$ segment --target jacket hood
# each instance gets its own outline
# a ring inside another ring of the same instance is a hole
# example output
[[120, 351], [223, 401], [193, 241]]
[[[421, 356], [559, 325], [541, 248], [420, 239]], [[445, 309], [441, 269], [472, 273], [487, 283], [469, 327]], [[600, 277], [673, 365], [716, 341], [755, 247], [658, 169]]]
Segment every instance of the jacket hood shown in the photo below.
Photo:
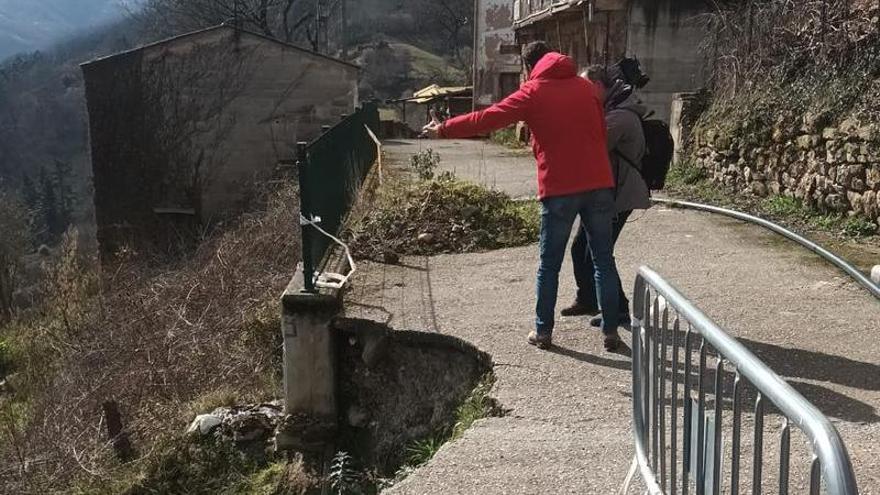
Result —
[[577, 74], [575, 62], [568, 56], [555, 52], [550, 52], [541, 58], [531, 72], [529, 80], [542, 79], [565, 79], [575, 77]]
[[605, 101], [605, 108], [606, 112], [619, 109], [626, 109], [634, 111], [640, 115], [644, 116], [647, 112], [647, 108], [643, 105], [636, 95], [632, 87], [618, 80], [613, 87], [607, 90]]

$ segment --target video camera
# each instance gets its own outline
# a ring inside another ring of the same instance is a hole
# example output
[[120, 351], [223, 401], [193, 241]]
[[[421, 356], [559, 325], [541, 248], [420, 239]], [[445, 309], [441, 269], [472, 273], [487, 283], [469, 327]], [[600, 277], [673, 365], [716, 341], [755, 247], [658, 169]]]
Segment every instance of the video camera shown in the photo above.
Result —
[[630, 85], [637, 89], [641, 89], [650, 82], [650, 77], [643, 73], [638, 59], [628, 57], [619, 61], [616, 65], [625, 83]]

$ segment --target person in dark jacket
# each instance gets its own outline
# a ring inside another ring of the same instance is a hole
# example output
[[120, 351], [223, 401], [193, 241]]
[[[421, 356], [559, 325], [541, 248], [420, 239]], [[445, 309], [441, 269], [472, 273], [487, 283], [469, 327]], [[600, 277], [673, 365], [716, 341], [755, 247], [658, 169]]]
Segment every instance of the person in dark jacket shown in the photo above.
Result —
[[[647, 110], [638, 100], [633, 91], [633, 87], [616, 66], [608, 69], [602, 66], [592, 66], [583, 76], [594, 82], [603, 96], [607, 129], [607, 145], [616, 182], [615, 218], [613, 229], [613, 243], [617, 241], [633, 210], [650, 208], [651, 204], [649, 190], [639, 171], [634, 166], [640, 164], [646, 152], [646, 143], [641, 121]], [[594, 315], [600, 312], [595, 289], [592, 284], [594, 265], [587, 234], [580, 228], [571, 249], [574, 273], [578, 288], [575, 303], [561, 311], [563, 316]], [[619, 301], [618, 318], [622, 323], [630, 320], [629, 303], [618, 277], [617, 283]], [[594, 326], [602, 326], [602, 314], [589, 321]]]
[[[523, 120], [529, 126], [538, 169], [538, 192], [542, 207], [540, 246], [540, 264], [537, 276], [536, 324], [528, 339], [529, 343], [543, 349], [551, 347], [558, 287], [558, 277], [574, 221], [579, 215], [583, 228], [590, 240], [590, 248], [595, 268], [594, 280], [602, 307], [618, 308], [618, 278], [612, 256], [612, 221], [615, 213], [613, 188], [614, 180], [607, 150], [603, 106], [595, 85], [577, 75], [575, 64], [570, 57], [551, 51], [544, 42], [532, 42], [523, 49], [523, 61], [529, 72], [529, 78], [516, 92], [490, 108], [441, 122], [434, 120], [423, 129], [428, 137], [459, 138], [481, 135]], [[620, 344], [615, 310], [603, 322], [604, 343], [607, 350], [615, 350]]]

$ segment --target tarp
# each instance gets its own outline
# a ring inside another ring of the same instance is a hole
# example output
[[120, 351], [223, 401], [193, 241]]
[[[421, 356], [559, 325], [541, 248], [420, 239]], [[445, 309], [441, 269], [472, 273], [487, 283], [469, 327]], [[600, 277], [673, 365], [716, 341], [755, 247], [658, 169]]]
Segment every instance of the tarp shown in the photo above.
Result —
[[471, 96], [473, 91], [473, 86], [447, 87], [441, 87], [437, 84], [433, 84], [415, 92], [411, 101], [422, 104], [427, 103], [435, 99], [451, 96]]

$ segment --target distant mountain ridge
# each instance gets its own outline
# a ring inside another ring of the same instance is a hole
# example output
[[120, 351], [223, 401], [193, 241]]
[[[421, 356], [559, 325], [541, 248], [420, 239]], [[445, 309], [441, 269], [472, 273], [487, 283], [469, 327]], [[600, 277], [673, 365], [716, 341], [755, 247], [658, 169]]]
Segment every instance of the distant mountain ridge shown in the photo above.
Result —
[[124, 5], [131, 0], [0, 0], [0, 60], [20, 52], [28, 52], [45, 48], [54, 42], [74, 34], [120, 17], [124, 14]]

